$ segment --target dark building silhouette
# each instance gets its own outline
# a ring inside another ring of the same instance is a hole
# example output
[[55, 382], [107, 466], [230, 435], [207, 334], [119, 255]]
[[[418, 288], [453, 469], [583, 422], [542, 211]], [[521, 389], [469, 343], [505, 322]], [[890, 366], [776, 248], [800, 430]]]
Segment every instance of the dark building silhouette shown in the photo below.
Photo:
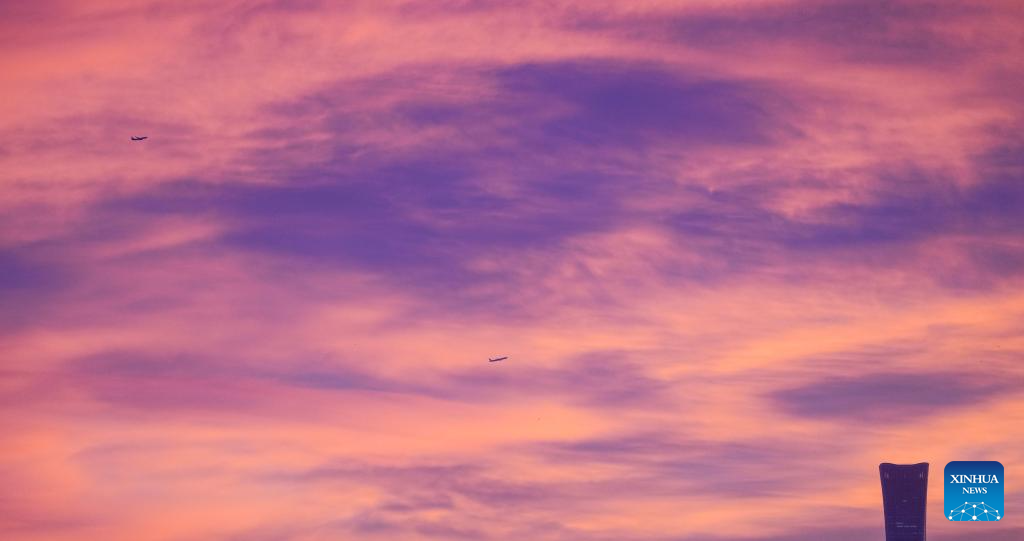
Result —
[[901, 465], [882, 463], [879, 467], [883, 498], [886, 537], [886, 541], [926, 541], [926, 514], [928, 471], [928, 462], [910, 465]]

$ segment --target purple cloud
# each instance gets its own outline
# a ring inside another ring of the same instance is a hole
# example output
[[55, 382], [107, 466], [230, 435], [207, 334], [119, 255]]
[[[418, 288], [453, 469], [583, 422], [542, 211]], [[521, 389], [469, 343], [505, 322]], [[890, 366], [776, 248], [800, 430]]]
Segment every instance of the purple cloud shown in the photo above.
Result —
[[935, 415], [948, 410], [982, 405], [987, 401], [1015, 393], [1020, 389], [1020, 382], [1011, 376], [994, 377], [985, 372], [979, 361], [964, 360], [958, 371], [923, 373], [873, 373], [860, 376], [824, 378], [801, 386], [774, 392], [771, 397], [785, 412], [799, 416], [851, 422], [902, 424], [909, 423], [922, 416]]

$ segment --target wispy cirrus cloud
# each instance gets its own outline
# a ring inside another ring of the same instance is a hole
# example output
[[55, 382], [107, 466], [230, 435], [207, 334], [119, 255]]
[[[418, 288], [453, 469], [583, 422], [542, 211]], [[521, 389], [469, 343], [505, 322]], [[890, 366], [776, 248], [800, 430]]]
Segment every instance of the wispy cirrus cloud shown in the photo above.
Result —
[[[881, 538], [876, 463], [998, 454], [1011, 470], [1019, 436], [977, 427], [1020, 415], [1021, 244], [1020, 9], [1011, 2], [985, 2], [968, 7], [912, 2], [661, 2], [318, 2], [109, 2], [45, 2], [0, 8], [0, 404], [0, 479], [19, 500], [0, 499], [0, 537], [63, 539], [463, 539], [761, 541]], [[933, 522], [931, 536], [955, 541], [959, 533]], [[888, 424], [894, 407], [916, 423]], [[992, 537], [1018, 535], [1004, 523]]]

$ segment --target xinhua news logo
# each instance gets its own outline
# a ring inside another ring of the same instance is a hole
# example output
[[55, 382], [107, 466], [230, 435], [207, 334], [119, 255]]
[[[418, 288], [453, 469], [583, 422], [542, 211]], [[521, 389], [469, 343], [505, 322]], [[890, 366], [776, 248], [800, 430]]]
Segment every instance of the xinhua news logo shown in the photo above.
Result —
[[945, 514], [948, 520], [966, 522], [1001, 521], [1004, 514], [1004, 468], [1001, 463], [993, 461], [954, 461], [947, 464], [944, 471], [944, 498]]

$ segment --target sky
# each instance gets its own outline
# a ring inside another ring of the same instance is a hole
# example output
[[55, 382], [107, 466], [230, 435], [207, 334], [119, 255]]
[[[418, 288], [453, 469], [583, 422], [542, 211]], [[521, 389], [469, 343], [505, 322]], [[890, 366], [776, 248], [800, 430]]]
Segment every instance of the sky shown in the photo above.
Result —
[[[1024, 3], [734, 0], [312, 1], [0, 1], [0, 538], [12, 540], [151, 540], [882, 541], [879, 462], [931, 463], [929, 539], [1010, 541], [1024, 534], [1024, 193]], [[998, 460], [1006, 467], [1006, 521], [952, 524], [943, 519], [941, 469], [952, 460]]]

